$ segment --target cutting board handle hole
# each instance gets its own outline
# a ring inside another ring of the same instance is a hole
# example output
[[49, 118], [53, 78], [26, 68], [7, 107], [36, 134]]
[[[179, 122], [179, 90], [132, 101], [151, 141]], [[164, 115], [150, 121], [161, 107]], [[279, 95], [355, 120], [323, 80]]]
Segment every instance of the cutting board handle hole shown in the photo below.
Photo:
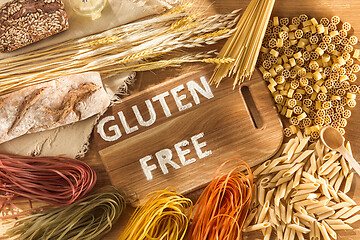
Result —
[[240, 88], [240, 92], [243, 98], [248, 112], [250, 116], [250, 118], [255, 128], [259, 129], [262, 128], [263, 124], [263, 121], [254, 101], [254, 100], [248, 86], [243, 86]]

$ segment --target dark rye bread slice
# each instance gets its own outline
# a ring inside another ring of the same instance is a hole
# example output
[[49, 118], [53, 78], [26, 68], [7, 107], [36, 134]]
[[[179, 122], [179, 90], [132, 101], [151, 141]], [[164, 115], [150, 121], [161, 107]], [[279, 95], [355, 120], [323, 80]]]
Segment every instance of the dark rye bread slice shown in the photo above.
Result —
[[62, 0], [13, 0], [0, 7], [0, 52], [9, 52], [25, 46], [38, 41], [65, 30], [69, 28], [68, 18]]

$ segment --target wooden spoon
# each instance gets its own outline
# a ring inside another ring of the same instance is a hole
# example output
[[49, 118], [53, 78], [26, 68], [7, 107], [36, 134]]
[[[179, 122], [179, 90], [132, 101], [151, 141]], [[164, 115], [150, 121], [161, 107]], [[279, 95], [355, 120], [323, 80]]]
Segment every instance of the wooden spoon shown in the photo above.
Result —
[[326, 126], [321, 129], [320, 133], [320, 137], [323, 143], [329, 148], [335, 151], [338, 151], [349, 163], [357, 173], [360, 177], [360, 166], [358, 162], [356, 161], [345, 147], [344, 144], [344, 139], [340, 133], [339, 131], [338, 131], [334, 128], [330, 126]]

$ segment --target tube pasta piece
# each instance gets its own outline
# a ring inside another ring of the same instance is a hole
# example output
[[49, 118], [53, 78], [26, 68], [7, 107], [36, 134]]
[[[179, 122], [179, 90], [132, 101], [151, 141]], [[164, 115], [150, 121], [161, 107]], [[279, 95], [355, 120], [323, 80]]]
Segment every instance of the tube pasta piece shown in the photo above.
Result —
[[317, 141], [315, 145], [315, 152], [316, 156], [320, 158], [321, 160], [324, 156], [324, 145], [321, 144], [320, 141]]
[[328, 225], [332, 226], [333, 225], [340, 225], [344, 224], [344, 221], [340, 219], [326, 219], [328, 220], [324, 220], [328, 223]]
[[272, 229], [272, 227], [269, 227], [265, 229], [264, 236], [264, 240], [270, 240]]
[[275, 212], [275, 208], [274, 207], [270, 207], [269, 209], [269, 213], [270, 219], [273, 224], [277, 226], [280, 226], [280, 224], [278, 220]]
[[300, 170], [299, 168], [295, 174], [293, 185], [293, 188], [297, 187], [299, 185], [301, 178], [303, 170], [301, 167]]
[[322, 207], [328, 205], [328, 204], [330, 201], [330, 199], [326, 198], [321, 200], [320, 201], [319, 199], [317, 203], [313, 204], [307, 206], [306, 209], [308, 211], [313, 210], [311, 209]]
[[293, 216], [293, 221], [296, 225], [300, 225], [300, 220], [297, 216]]
[[317, 225], [320, 230], [322, 237], [323, 235], [324, 240], [331, 240], [331, 239], [324, 225], [321, 223], [316, 222]]
[[284, 154], [283, 158], [284, 156], [286, 160], [287, 158], [286, 154], [287, 156], [289, 152], [289, 151], [292, 146], [297, 140], [295, 138], [291, 138], [293, 139], [290, 139], [288, 143], [286, 145], [282, 153], [283, 156]]
[[324, 160], [327, 161], [320, 167], [319, 172], [321, 174], [323, 172], [333, 163], [340, 157], [340, 154], [337, 153], [333, 154], [331, 152], [331, 158], [329, 153], [324, 156]]
[[321, 207], [308, 210], [308, 214], [309, 213], [319, 214], [329, 212], [333, 212], [335, 211], [331, 208], [326, 206], [323, 206]]
[[344, 222], [348, 224], [352, 224], [360, 220], [360, 215], [358, 214], [359, 215], [355, 215], [348, 219], [344, 220]]
[[308, 198], [310, 194], [311, 193], [306, 193], [308, 194], [299, 195], [295, 196], [294, 195], [290, 201], [290, 203], [293, 203], [309, 199], [315, 199], [313, 198]]
[[315, 222], [314, 223], [314, 231], [315, 239], [321, 239], [321, 234], [319, 226], [317, 221]]
[[263, 222], [263, 223], [252, 225], [247, 227], [243, 229], [243, 232], [249, 232], [258, 230], [265, 229], [271, 226], [272, 225], [268, 222]]
[[258, 167], [253, 173], [254, 176], [256, 176], [260, 174], [261, 174], [261, 172], [269, 166], [271, 162], [271, 160], [269, 160], [265, 162]]
[[359, 211], [360, 211], [360, 206], [356, 206], [350, 209], [350, 210], [346, 212], [342, 215], [340, 217], [341, 219], [345, 219], [349, 218], [353, 215]]
[[307, 214], [300, 213], [296, 213], [295, 215], [300, 218], [305, 220], [309, 222], [315, 222], [316, 220], [316, 219]]
[[350, 173], [346, 178], [344, 189], [344, 191], [342, 192], [346, 193], [350, 191], [351, 186], [353, 179], [354, 173]]
[[310, 169], [309, 173], [312, 174], [314, 174], [317, 170], [316, 158], [315, 154], [312, 154], [310, 158]]
[[320, 221], [328, 218], [334, 215], [335, 213], [336, 212], [332, 210], [332, 211], [327, 212], [320, 214], [317, 216], [317, 220]]
[[[340, 174], [340, 172], [339, 172], [335, 174], [334, 177], [331, 178], [329, 182], [329, 186], [330, 185], [334, 187], [337, 180]], [[340, 169], [342, 168], [340, 167], [339, 167]]]
[[324, 195], [330, 199], [331, 199], [331, 197], [330, 193], [328, 189], [328, 185], [324, 179], [319, 177], [318, 181], [320, 182], [320, 190]]
[[321, 175], [327, 175], [335, 168], [341, 164], [339, 162], [335, 162], [330, 165], [330, 166], [320, 173], [318, 174]]
[[316, 199], [320, 198], [321, 194], [322, 193], [309, 193], [307, 199]]
[[319, 188], [320, 186], [320, 184], [318, 183], [306, 183], [298, 185], [296, 189], [300, 189], [298, 190], [305, 189], [315, 189], [315, 190]]
[[293, 229], [298, 232], [307, 233], [311, 232], [310, 231], [310, 229], [308, 229], [299, 225], [295, 224], [289, 224], [288, 227], [289, 228]]
[[261, 186], [259, 186], [258, 197], [258, 198], [260, 205], [264, 205], [265, 201], [265, 188]]
[[283, 240], [284, 239], [283, 236], [283, 231], [281, 226], [278, 226], [276, 229], [276, 235], [278, 239], [279, 240]]
[[285, 170], [290, 168], [294, 165], [292, 164], [283, 164], [285, 165], [280, 165], [275, 167], [271, 170], [270, 171], [269, 173], [273, 173]]
[[339, 176], [334, 185], [334, 187], [335, 191], [339, 191], [339, 190], [344, 178], [344, 175], [341, 171], [339, 175]]
[[256, 208], [255, 208], [251, 210], [246, 219], [244, 223], [244, 224], [243, 228], [246, 229], [244, 228], [248, 227], [255, 217], [257, 213], [258, 209]]
[[[318, 200], [314, 199], [308, 199], [294, 203], [294, 205], [296, 208], [301, 207], [306, 207], [306, 206], [318, 203]], [[315, 211], [317, 211], [316, 209]]]
[[291, 229], [287, 227], [286, 228], [284, 234], [283, 239], [290, 239]]
[[302, 152], [306, 145], [308, 144], [310, 137], [306, 137], [302, 139], [301, 138], [300, 142], [295, 151], [295, 153], [299, 153]]
[[280, 171], [271, 179], [271, 183], [274, 183], [276, 187], [276, 182], [281, 178], [286, 171], [286, 169], [281, 171]]
[[299, 163], [303, 161], [309, 157], [309, 155], [313, 153], [315, 151], [313, 150], [307, 150], [303, 152], [302, 152], [300, 156], [293, 161], [294, 164]]
[[265, 202], [271, 202], [272, 199], [274, 194], [275, 189], [272, 189], [266, 193]]
[[294, 179], [292, 179], [287, 183], [287, 187], [285, 193], [284, 199], [288, 199], [288, 197], [290, 194], [292, 192]]
[[334, 225], [331, 225], [332, 229], [335, 230], [349, 230], [353, 229], [350, 225], [346, 224], [338, 224]]
[[338, 194], [340, 198], [341, 198], [346, 202], [347, 202], [352, 205], [356, 205], [356, 202], [349, 197], [344, 193], [340, 191], [339, 190]]
[[347, 212], [352, 208], [350, 207], [345, 207], [343, 208], [338, 211], [330, 218], [335, 219], [341, 218], [339, 217], [341, 216]]
[[328, 191], [332, 197], [333, 197], [336, 202], [340, 202], [340, 200], [337, 194], [337, 193], [331, 185], [327, 185], [328, 189]]
[[285, 223], [286, 221], [286, 207], [283, 202], [281, 202], [279, 203], [280, 217], [281, 221]]
[[305, 165], [303, 164], [305, 163], [298, 163], [296, 164], [283, 174], [284, 179], [288, 177], [290, 177], [298, 170]]
[[275, 213], [279, 221], [281, 220], [281, 215], [280, 206], [276, 206], [276, 204], [274, 204], [274, 207]]
[[257, 224], [264, 222], [264, 220], [266, 216], [266, 215], [268, 212], [270, 203], [268, 202], [270, 201], [266, 201], [262, 208], [262, 210], [260, 212], [259, 219], [258, 217]]
[[[261, 174], [269, 174], [272, 169], [280, 163], [287, 159], [287, 156], [280, 156], [282, 157], [277, 157], [271, 160], [271, 162], [266, 169], [261, 172]], [[285, 145], [284, 152], [286, 147]]]
[[312, 182], [316, 182], [316, 180], [314, 176], [306, 172], [303, 172], [302, 175], [303, 177], [311, 181]]
[[287, 185], [286, 183], [282, 183], [284, 184], [280, 185], [279, 192], [277, 193], [277, 197], [280, 199], [284, 198], [284, 197], [286, 193], [286, 189]]
[[341, 209], [343, 208], [352, 206], [350, 203], [346, 202], [342, 202], [337, 204], [336, 204], [331, 207], [333, 209], [336, 211], [336, 210]]
[[293, 203], [292, 205], [289, 201], [286, 207], [286, 214], [285, 223], [288, 224], [291, 222], [293, 215]]
[[315, 239], [315, 221], [311, 223], [310, 227], [310, 231], [309, 235], [310, 239], [311, 240]]

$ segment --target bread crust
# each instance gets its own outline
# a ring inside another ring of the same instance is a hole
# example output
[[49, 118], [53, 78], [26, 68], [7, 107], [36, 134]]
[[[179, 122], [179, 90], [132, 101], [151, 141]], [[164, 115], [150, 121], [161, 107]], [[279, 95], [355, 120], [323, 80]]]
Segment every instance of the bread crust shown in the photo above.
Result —
[[110, 105], [110, 100], [108, 95], [102, 85], [100, 74], [96, 72], [89, 72], [87, 73], [77, 74], [64, 77], [48, 82], [25, 88], [21, 90], [0, 97], [0, 143], [4, 142], [25, 134], [47, 130], [88, 118], [105, 110]]

